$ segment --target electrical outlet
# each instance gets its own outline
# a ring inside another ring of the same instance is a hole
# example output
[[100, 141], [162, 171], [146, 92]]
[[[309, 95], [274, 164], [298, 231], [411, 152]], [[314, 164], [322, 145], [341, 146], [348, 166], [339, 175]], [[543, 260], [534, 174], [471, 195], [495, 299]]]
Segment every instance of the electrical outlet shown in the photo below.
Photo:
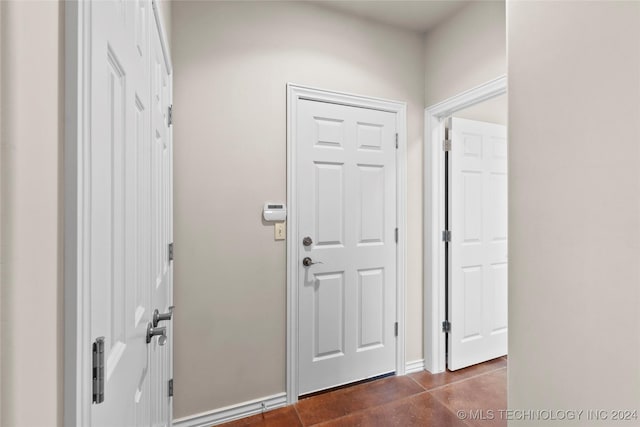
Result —
[[284, 240], [286, 237], [286, 227], [285, 222], [276, 222], [274, 226], [274, 230], [275, 236], [274, 235], [275, 240]]

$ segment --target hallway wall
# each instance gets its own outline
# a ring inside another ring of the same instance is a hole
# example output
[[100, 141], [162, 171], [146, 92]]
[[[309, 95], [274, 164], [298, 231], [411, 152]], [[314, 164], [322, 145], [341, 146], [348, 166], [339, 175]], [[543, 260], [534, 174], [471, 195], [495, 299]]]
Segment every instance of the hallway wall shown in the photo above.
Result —
[[[640, 183], [640, 2], [508, 2], [509, 90], [509, 237], [509, 306], [509, 405], [511, 409], [531, 409], [638, 410], [640, 399]], [[638, 425], [638, 421], [588, 421], [585, 416], [577, 422], [543, 422], [547, 425]], [[509, 426], [532, 426], [532, 420], [512, 421]]]
[[179, 2], [173, 2], [173, 35], [175, 123], [175, 301], [176, 305], [175, 408], [176, 418], [285, 391], [286, 262], [284, 241], [273, 241], [273, 225], [262, 224], [261, 211], [265, 201], [286, 201], [286, 82], [295, 83], [408, 102], [408, 245], [407, 300], [411, 302], [407, 316], [407, 361], [422, 359], [422, 287], [421, 150], [423, 127], [424, 55], [422, 35], [356, 18], [304, 2]]
[[64, 97], [63, 88], [63, 4], [56, 1], [2, 1], [0, 5], [2, 19], [0, 30], [2, 64], [1, 77], [1, 176], [0, 229], [1, 239], [0, 259], [2, 359], [0, 363], [2, 408], [0, 423], [3, 427], [36, 427], [62, 425], [62, 347], [63, 329], [61, 188]]
[[473, 1], [447, 20], [443, 21], [426, 34], [424, 55], [425, 67], [425, 106], [428, 107], [464, 91], [506, 74], [506, 18], [504, 1]]

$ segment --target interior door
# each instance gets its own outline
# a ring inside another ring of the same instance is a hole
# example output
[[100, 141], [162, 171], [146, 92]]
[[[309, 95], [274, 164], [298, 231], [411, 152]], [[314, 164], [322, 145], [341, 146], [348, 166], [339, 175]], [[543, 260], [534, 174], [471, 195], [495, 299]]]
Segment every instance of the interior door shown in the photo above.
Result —
[[294, 237], [299, 247], [299, 338], [299, 393], [304, 394], [395, 371], [396, 340], [394, 329], [396, 318], [396, 145], [396, 113], [299, 99], [296, 127], [297, 131], [296, 159], [299, 235]]
[[169, 119], [169, 108], [171, 104], [171, 82], [160, 40], [160, 34], [155, 25], [151, 29], [151, 77], [150, 81], [151, 93], [151, 187], [149, 195], [152, 208], [151, 215], [152, 236], [151, 240], [152, 272], [151, 304], [153, 309], [164, 315], [158, 323], [158, 327], [165, 327], [168, 341], [154, 340], [150, 343], [152, 376], [151, 386], [152, 402], [152, 426], [168, 426], [171, 419], [171, 397], [169, 391], [169, 382], [171, 378], [172, 366], [173, 331], [172, 326], [173, 308], [172, 304], [173, 298], [172, 288], [173, 268], [169, 252], [169, 245], [172, 241], [172, 137]]
[[[148, 426], [157, 419], [151, 416], [157, 413], [160, 404], [157, 400], [160, 370], [154, 364], [154, 352], [161, 337], [153, 335], [147, 344], [148, 327], [153, 321], [156, 291], [165, 289], [165, 276], [156, 274], [167, 266], [159, 261], [167, 253], [158, 253], [167, 238], [166, 230], [170, 230], [170, 214], [164, 213], [170, 200], [163, 196], [172, 183], [165, 165], [170, 154], [162, 154], [163, 145], [170, 147], [170, 140], [158, 141], [156, 130], [152, 128], [154, 105], [151, 90], [150, 31], [155, 28], [151, 1], [99, 1], [87, 3], [90, 13], [90, 66], [89, 121], [90, 132], [88, 172], [89, 178], [85, 183], [89, 201], [88, 228], [89, 267], [87, 275], [90, 285], [91, 339], [104, 338], [104, 394], [91, 407], [91, 426]], [[168, 415], [164, 415], [164, 425], [169, 425]], [[161, 391], [166, 394], [166, 384]]]
[[448, 335], [448, 369], [455, 370], [507, 354], [507, 273], [508, 269], [507, 250], [507, 135], [505, 126], [453, 117], [452, 122], [452, 146], [449, 155], [449, 228], [451, 232], [451, 240], [449, 244], [449, 319], [452, 329]]

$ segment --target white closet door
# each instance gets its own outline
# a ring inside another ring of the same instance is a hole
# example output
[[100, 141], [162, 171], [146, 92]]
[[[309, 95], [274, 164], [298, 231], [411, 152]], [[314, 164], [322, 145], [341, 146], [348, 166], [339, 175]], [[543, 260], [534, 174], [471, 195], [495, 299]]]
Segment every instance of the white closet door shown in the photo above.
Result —
[[[147, 344], [147, 331], [156, 307], [165, 312], [171, 301], [171, 266], [167, 257], [167, 245], [171, 237], [171, 153], [171, 139], [166, 123], [166, 103], [170, 102], [170, 80], [165, 68], [156, 69], [157, 33], [151, 1], [95, 1], [84, 4], [90, 14], [89, 37], [90, 72], [89, 111], [89, 136], [84, 186], [83, 190], [88, 201], [86, 224], [87, 229], [86, 278], [90, 284], [91, 340], [104, 339], [104, 400], [91, 404], [90, 425], [96, 427], [170, 425], [170, 403], [167, 393], [170, 346], [160, 346], [159, 337], [153, 337]], [[156, 75], [160, 77], [161, 100], [156, 94]]]

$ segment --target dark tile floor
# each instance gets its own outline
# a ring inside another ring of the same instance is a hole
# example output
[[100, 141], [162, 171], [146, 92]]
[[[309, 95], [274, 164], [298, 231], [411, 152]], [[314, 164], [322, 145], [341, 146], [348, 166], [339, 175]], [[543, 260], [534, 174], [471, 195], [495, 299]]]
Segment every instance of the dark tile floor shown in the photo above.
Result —
[[426, 371], [399, 377], [394, 376], [335, 390], [300, 400], [297, 404], [228, 423], [224, 427], [257, 426], [273, 427], [314, 426], [371, 426], [470, 427], [479, 426], [483, 427], [506, 426], [506, 420], [500, 419], [498, 411], [506, 409], [507, 397], [506, 384], [507, 357], [496, 359], [458, 371], [432, 375]]

